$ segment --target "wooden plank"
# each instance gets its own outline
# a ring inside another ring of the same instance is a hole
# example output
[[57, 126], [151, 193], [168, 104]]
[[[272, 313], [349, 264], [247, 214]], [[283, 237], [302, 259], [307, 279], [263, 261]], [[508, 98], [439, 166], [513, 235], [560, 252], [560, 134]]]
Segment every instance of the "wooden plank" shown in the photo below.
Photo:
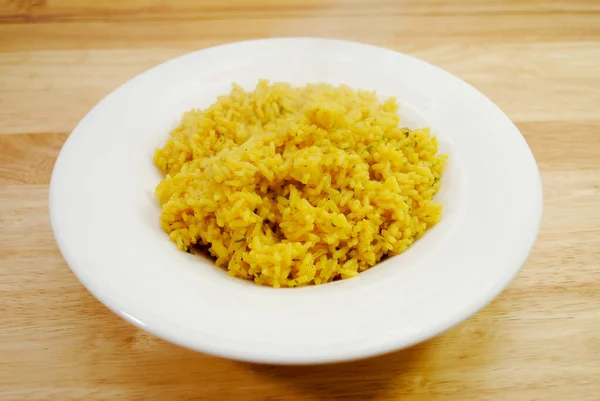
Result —
[[600, 148], [600, 122], [579, 122], [567, 123], [559, 121], [557, 122], [529, 122], [519, 123], [518, 127], [530, 146], [541, 171], [547, 171], [556, 169], [571, 170], [600, 170], [600, 160], [597, 156]]
[[193, 2], [186, 0], [130, 0], [126, 1], [100, 0], [92, 2], [83, 2], [76, 0], [3, 0], [0, 4], [0, 22], [96, 21], [157, 20], [207, 19], [216, 20], [227, 18], [304, 17], [319, 18], [325, 16], [361, 16], [394, 15], [473, 15], [502, 14], [506, 15], [523, 14], [591, 13], [600, 11], [600, 4], [592, 0], [571, 1], [567, 0], [531, 0], [526, 2], [515, 0], [492, 1], [480, 0], [445, 1], [393, 0], [374, 0], [367, 2], [360, 0], [284, 0], [276, 2], [269, 0], [230, 0], [226, 2], [219, 0], [205, 0], [201, 2]]
[[129, 49], [174, 47], [189, 51], [221, 43], [264, 37], [295, 36], [330, 37], [360, 41], [382, 46], [395, 47], [406, 51], [413, 47], [457, 44], [484, 45], [505, 42], [511, 43], [592, 41], [600, 37], [600, 14], [593, 13], [574, 16], [569, 14], [547, 15], [466, 15], [391, 16], [387, 15], [368, 18], [358, 17], [340, 17], [324, 15], [317, 19], [297, 17], [283, 18], [236, 18], [221, 20], [204, 20], [125, 22], [87, 22], [16, 24], [0, 24], [0, 47], [1, 51], [46, 50]]
[[30, 135], [25, 134], [21, 135], [0, 135], [0, 151], [3, 156], [0, 160], [0, 186], [5, 185], [16, 185], [29, 184], [38, 185], [49, 184], [52, 171], [56, 158], [68, 134], [44, 134]]

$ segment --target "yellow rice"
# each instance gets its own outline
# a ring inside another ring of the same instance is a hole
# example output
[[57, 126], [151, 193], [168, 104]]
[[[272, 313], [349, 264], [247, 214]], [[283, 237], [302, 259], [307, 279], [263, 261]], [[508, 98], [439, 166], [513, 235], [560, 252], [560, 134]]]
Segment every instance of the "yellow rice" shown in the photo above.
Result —
[[161, 225], [180, 250], [189, 252], [194, 245], [207, 248], [219, 266], [225, 267], [231, 276], [254, 280], [258, 284], [276, 287], [290, 287], [324, 283], [353, 277], [376, 264], [384, 257], [400, 254], [441, 218], [442, 206], [431, 199], [438, 190], [446, 156], [437, 154], [437, 140], [425, 129], [411, 130], [399, 127], [398, 107], [394, 98], [379, 103], [376, 93], [322, 84], [293, 87], [288, 84], [260, 81], [254, 92], [247, 92], [235, 84], [229, 95], [221, 97], [206, 110], [193, 110], [185, 113], [179, 126], [173, 130], [165, 146], [155, 151], [154, 162], [167, 175], [155, 190], [162, 208]]

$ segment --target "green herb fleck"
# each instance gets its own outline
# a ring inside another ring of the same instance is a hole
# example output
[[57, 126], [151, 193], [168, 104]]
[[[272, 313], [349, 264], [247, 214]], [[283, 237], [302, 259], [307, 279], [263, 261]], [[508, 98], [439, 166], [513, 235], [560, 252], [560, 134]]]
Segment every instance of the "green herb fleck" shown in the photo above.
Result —
[[245, 238], [243, 238], [235, 241], [236, 243], [240, 243], [245, 241]]
[[295, 259], [292, 259], [292, 261], [297, 262], [301, 260], [297, 258], [293, 258]]

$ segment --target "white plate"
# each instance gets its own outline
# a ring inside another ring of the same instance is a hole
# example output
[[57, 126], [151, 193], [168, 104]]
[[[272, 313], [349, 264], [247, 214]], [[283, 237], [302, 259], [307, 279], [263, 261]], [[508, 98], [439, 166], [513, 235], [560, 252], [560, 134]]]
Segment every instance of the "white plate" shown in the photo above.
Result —
[[[236, 43], [195, 52], [167, 62], [139, 75], [110, 94], [84, 117], [65, 144], [55, 165], [50, 190], [50, 208], [53, 230], [63, 256], [82, 283], [105, 305], [134, 324], [172, 342], [207, 353], [242, 360], [275, 363], [315, 363], [348, 360], [384, 353], [421, 342], [464, 320], [495, 298], [519, 271], [535, 240], [541, 220], [542, 198], [540, 178], [534, 159], [523, 137], [505, 114], [481, 93], [453, 75], [417, 59], [389, 50], [351, 42], [316, 39], [277, 39]], [[153, 148], [161, 146], [186, 109], [206, 107], [237, 82], [251, 90], [259, 78], [302, 84], [309, 82], [345, 83], [357, 89], [377, 90], [381, 96], [397, 96], [405, 125], [430, 126], [439, 139], [441, 150], [450, 156], [437, 198], [445, 207], [441, 222], [401, 255], [389, 259], [353, 279], [313, 287], [275, 290], [236, 279], [196, 256], [179, 252], [159, 226], [160, 208], [152, 192], [162, 177], [152, 163]]]

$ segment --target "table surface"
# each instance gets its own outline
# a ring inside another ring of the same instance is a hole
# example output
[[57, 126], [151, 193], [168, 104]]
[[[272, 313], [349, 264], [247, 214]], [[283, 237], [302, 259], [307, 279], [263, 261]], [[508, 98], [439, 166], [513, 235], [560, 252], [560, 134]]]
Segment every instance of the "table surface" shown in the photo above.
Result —
[[[385, 400], [600, 400], [600, 2], [593, 0], [450, 0], [290, 0], [277, 2], [270, 0], [128, 0], [0, 0], [0, 400], [307, 400], [330, 399]], [[373, 359], [337, 365], [304, 367], [275, 367], [228, 361], [182, 349], [136, 329], [109, 311], [83, 288], [64, 262], [53, 239], [48, 216], [48, 185], [55, 158], [70, 131], [91, 107], [114, 88], [149, 67], [183, 53], [230, 41], [277, 36], [320, 36], [351, 39], [388, 47], [423, 58], [463, 78], [489, 96], [513, 119], [531, 146], [541, 170], [544, 188], [544, 217], [538, 242], [517, 280], [486, 309], [443, 335], [412, 348]]]

